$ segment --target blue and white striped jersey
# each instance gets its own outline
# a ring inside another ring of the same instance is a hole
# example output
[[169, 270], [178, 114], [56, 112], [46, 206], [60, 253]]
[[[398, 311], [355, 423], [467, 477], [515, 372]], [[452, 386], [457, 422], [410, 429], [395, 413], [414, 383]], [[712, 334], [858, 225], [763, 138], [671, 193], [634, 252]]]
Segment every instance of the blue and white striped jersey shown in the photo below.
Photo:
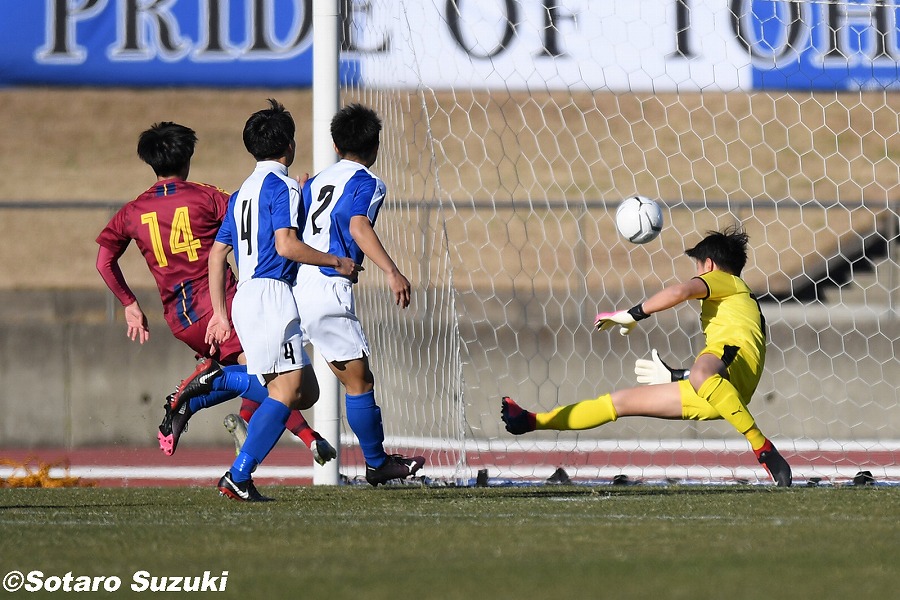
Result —
[[289, 177], [287, 167], [275, 161], [260, 161], [253, 172], [230, 198], [228, 211], [215, 240], [233, 247], [238, 273], [238, 286], [250, 279], [266, 278], [280, 280], [293, 286], [299, 264], [277, 254], [275, 244], [275, 231], [282, 228], [292, 228], [299, 230], [298, 224], [302, 208], [299, 199], [299, 185], [297, 181]]
[[[358, 264], [363, 264], [364, 254], [352, 237], [350, 231], [350, 219], [355, 216], [367, 216], [373, 226], [386, 195], [386, 187], [384, 182], [363, 165], [349, 160], [343, 160], [325, 169], [307, 182], [302, 191], [302, 198], [305, 215], [301, 238], [308, 245], [320, 251], [352, 259]], [[332, 267], [319, 267], [322, 273], [329, 276], [340, 276]]]

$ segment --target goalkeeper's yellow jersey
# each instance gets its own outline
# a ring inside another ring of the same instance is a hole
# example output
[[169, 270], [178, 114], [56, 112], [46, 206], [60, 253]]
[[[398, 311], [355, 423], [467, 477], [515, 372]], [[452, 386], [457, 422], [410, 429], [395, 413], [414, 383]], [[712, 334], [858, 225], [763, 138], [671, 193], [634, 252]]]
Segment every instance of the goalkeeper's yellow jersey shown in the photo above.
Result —
[[714, 270], [699, 276], [707, 285], [710, 294], [701, 300], [701, 327], [706, 337], [708, 347], [736, 346], [747, 352], [753, 353], [760, 362], [764, 359], [766, 342], [765, 321], [756, 298], [743, 280], [736, 276], [720, 270]]
[[[720, 358], [727, 367], [727, 378], [736, 389], [744, 406], [749, 403], [760, 381], [765, 362], [766, 348], [765, 322], [758, 303], [745, 282], [738, 277], [715, 269], [698, 277], [707, 285], [708, 295], [701, 299], [701, 327], [706, 339], [706, 347], [698, 354], [711, 354]], [[680, 381], [684, 418], [703, 420], [721, 418], [720, 414], [696, 394], [689, 381]]]

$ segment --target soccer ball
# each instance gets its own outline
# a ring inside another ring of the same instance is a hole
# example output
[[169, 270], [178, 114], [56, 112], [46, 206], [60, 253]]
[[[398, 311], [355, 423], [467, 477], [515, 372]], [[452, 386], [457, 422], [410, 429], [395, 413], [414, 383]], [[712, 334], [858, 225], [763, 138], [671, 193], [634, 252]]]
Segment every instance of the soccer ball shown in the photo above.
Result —
[[623, 200], [619, 205], [616, 212], [616, 226], [619, 233], [630, 242], [637, 244], [642, 244], [652, 241], [660, 234], [663, 224], [663, 216], [661, 208], [657, 202], [644, 196], [636, 195]]

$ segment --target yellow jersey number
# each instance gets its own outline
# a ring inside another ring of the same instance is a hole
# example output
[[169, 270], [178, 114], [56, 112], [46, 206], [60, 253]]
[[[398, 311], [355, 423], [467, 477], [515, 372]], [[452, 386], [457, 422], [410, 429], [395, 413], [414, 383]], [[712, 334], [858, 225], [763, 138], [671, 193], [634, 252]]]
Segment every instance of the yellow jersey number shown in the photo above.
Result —
[[[201, 241], [193, 236], [189, 216], [188, 207], [184, 206], [176, 208], [169, 237], [169, 249], [171, 254], [186, 253], [189, 261], [193, 262], [198, 260], [197, 250], [201, 247]], [[159, 266], [164, 267], [168, 266], [168, 259], [163, 247], [157, 214], [155, 211], [141, 214], [141, 223], [148, 225], [155, 257]]]

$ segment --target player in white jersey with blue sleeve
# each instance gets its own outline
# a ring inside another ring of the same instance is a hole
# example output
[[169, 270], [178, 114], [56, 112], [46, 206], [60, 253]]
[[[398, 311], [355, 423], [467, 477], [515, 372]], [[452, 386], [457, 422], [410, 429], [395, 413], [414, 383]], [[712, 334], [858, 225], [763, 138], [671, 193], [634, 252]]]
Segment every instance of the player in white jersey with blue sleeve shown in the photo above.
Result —
[[247, 438], [232, 467], [219, 481], [218, 489], [224, 496], [249, 502], [265, 500], [252, 484], [251, 473], [277, 443], [291, 410], [301, 406], [302, 368], [310, 362], [303, 350], [299, 315], [292, 291], [300, 261], [331, 268], [346, 276], [356, 277], [357, 266], [352, 259], [319, 252], [300, 241], [298, 233], [301, 211], [298, 182], [288, 176], [288, 168], [295, 158], [294, 121], [282, 105], [270, 99], [271, 108], [254, 113], [246, 123], [243, 134], [245, 146], [257, 161], [255, 169], [229, 201], [229, 207], [210, 254], [209, 262], [210, 292], [214, 313], [207, 329], [207, 341], [216, 344], [225, 341], [231, 334], [226, 311], [224, 279], [228, 254], [233, 250], [239, 276], [232, 307], [232, 319], [246, 356], [248, 373], [259, 376], [266, 382], [269, 396], [258, 408], [249, 424]]
[[[340, 161], [325, 169], [307, 182], [302, 191], [304, 219], [302, 240], [319, 251], [349, 258], [360, 265], [366, 256], [385, 273], [397, 305], [404, 309], [410, 304], [410, 284], [383, 246], [373, 227], [386, 194], [385, 183], [369, 170], [377, 159], [382, 121], [375, 112], [359, 104], [351, 104], [337, 113], [331, 121], [331, 133]], [[380, 408], [375, 401], [374, 378], [369, 366], [370, 350], [366, 336], [356, 315], [352, 287], [356, 280], [355, 275], [348, 277], [332, 268], [305, 264], [300, 266], [294, 291], [303, 329], [315, 348], [329, 363], [332, 370], [345, 387], [347, 421], [358, 439], [366, 462], [366, 480], [375, 487], [390, 480], [409, 477], [422, 467], [425, 458], [387, 454], [383, 446], [384, 434]]]

